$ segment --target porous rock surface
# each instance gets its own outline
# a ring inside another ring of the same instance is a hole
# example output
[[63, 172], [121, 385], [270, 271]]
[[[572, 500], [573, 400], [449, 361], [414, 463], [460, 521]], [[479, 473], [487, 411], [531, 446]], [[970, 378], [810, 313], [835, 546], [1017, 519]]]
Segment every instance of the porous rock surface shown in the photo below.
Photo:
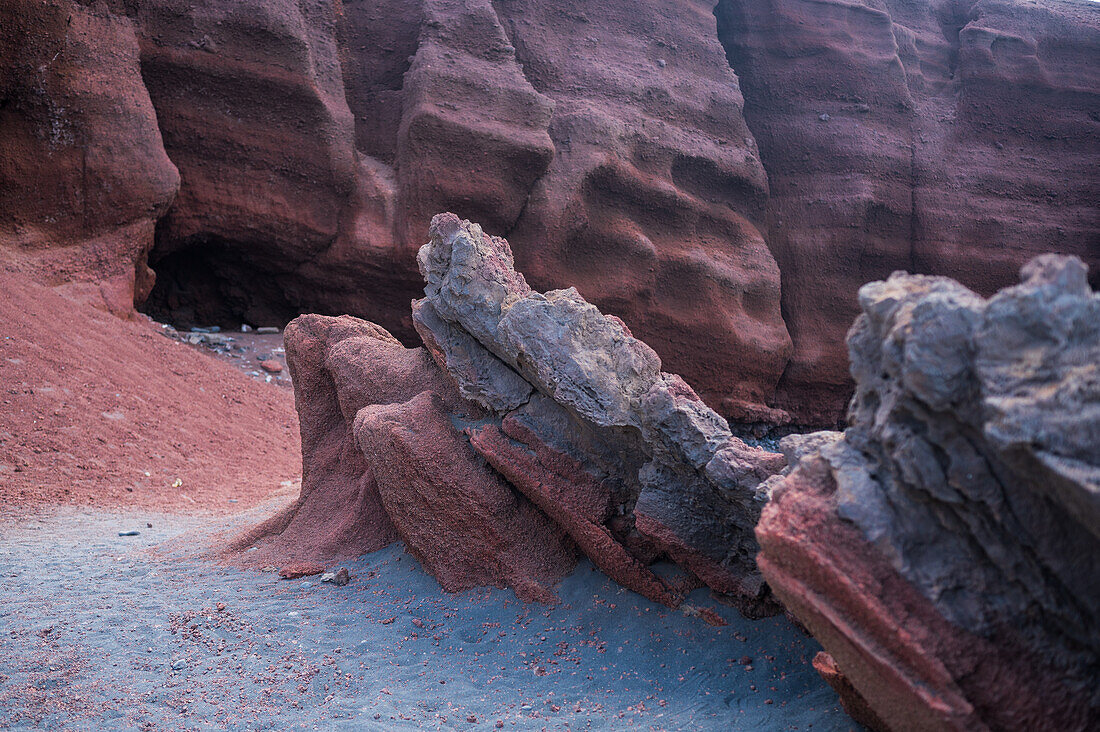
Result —
[[[680, 377], [662, 371], [660, 358], [618, 319], [603, 314], [571, 289], [538, 293], [516, 272], [509, 243], [450, 213], [433, 218], [429, 242], [418, 253], [427, 296], [413, 304], [413, 321], [426, 346], [408, 350], [379, 326], [350, 317], [300, 316], [286, 329], [287, 362], [294, 379], [303, 440], [303, 488], [298, 504], [242, 541], [268, 553], [300, 547], [309, 555], [375, 549], [398, 538], [451, 591], [486, 584], [512, 587], [525, 599], [550, 600], [554, 581], [572, 569], [578, 548], [613, 579], [651, 599], [675, 607], [687, 591], [703, 583], [748, 614], [766, 614], [778, 610], [755, 565], [756, 543], [752, 531], [764, 501], [759, 485], [785, 465], [783, 456], [744, 444]], [[680, 566], [680, 575], [658, 575], [649, 566], [663, 556]]]
[[1022, 268], [1022, 282], [986, 300], [951, 279], [899, 273], [860, 289], [861, 314], [848, 338], [856, 389], [846, 432], [786, 438], [781, 444], [792, 466], [787, 475], [768, 480], [773, 496], [757, 528], [762, 573], [783, 602], [821, 641], [855, 692], [888, 729], [1091, 729], [1100, 719], [1100, 577], [1094, 567], [1100, 552], [1100, 296], [1089, 288], [1084, 264], [1077, 258], [1043, 255]]
[[573, 284], [586, 300], [621, 317], [722, 415], [746, 421], [835, 424], [851, 392], [842, 343], [858, 285], [898, 269], [956, 276], [985, 296], [1010, 282], [1016, 268], [1041, 250], [1077, 254], [1099, 270], [1097, 179], [1100, 12], [1092, 3], [929, 0], [683, 0], [674, 6], [654, 0], [309, 0], [12, 1], [0, 6], [0, 250], [45, 281], [124, 313], [134, 301], [156, 317], [184, 325], [282, 324], [301, 312], [349, 313], [377, 322], [409, 344], [416, 338], [406, 303], [421, 287], [412, 258], [431, 214], [449, 209], [517, 242], [516, 261], [539, 290]]

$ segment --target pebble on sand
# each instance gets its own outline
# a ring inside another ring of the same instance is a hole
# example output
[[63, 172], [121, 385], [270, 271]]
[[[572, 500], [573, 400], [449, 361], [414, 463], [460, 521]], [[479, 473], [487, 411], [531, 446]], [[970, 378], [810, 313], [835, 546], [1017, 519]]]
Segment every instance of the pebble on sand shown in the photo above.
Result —
[[319, 564], [311, 562], [299, 562], [282, 567], [279, 572], [280, 576], [285, 579], [297, 579], [303, 577], [321, 574], [324, 572], [324, 567]]
[[350, 580], [350, 576], [347, 569], [343, 567], [341, 567], [333, 572], [327, 572], [321, 575], [321, 582], [331, 583], [340, 586], [344, 586], [348, 584]]

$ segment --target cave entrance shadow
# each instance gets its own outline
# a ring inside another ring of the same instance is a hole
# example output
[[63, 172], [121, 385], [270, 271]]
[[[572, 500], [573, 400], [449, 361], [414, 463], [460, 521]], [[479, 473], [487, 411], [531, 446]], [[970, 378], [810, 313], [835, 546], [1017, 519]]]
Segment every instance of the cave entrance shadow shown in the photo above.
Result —
[[169, 323], [178, 328], [217, 326], [227, 329], [239, 329], [243, 323], [254, 327], [275, 326], [280, 328], [302, 312], [297, 304], [291, 301], [279, 280], [279, 271], [273, 262], [265, 262], [262, 256], [244, 247], [213, 239], [206, 239], [189, 243], [171, 252], [158, 256], [155, 248], [149, 264], [156, 274], [156, 281], [149, 296], [139, 309], [157, 321]]

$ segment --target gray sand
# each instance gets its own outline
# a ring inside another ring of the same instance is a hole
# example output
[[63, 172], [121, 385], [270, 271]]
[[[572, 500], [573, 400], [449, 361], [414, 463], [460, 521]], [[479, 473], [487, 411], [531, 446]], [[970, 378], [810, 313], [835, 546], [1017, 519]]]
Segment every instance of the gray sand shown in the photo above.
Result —
[[[202, 518], [64, 510], [52, 515], [0, 521], [0, 729], [496, 729], [785, 729], [844, 730], [857, 728], [809, 664], [819, 646], [781, 617], [749, 622], [732, 609], [716, 606], [730, 624], [719, 628], [656, 605], [613, 584], [586, 562], [560, 586], [561, 605], [549, 607], [522, 604], [509, 590], [477, 590], [449, 596], [398, 545], [345, 564], [354, 578], [346, 588], [320, 583], [316, 577], [286, 582], [270, 572], [241, 571], [186, 555], [206, 539]], [[141, 551], [181, 534], [167, 554]], [[688, 603], [715, 606], [701, 590]], [[119, 537], [127, 529], [139, 529], [139, 536]]]

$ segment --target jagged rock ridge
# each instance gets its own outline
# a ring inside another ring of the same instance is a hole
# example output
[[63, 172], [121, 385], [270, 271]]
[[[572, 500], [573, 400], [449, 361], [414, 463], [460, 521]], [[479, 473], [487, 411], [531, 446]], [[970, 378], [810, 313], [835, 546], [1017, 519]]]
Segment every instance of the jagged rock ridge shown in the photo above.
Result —
[[861, 314], [848, 338], [856, 389], [846, 432], [787, 438], [782, 444], [794, 469], [769, 481], [775, 496], [758, 525], [761, 570], [784, 603], [818, 637], [856, 689], [889, 728], [1088, 729], [1100, 721], [1100, 580], [1094, 568], [1100, 553], [1100, 295], [1090, 290], [1081, 260], [1045, 254], [1023, 268], [1022, 283], [985, 300], [951, 279], [900, 274], [860, 289]]
[[[242, 541], [259, 548], [249, 561], [263, 561], [269, 554], [303, 552], [315, 557], [375, 549], [399, 538], [449, 590], [489, 584], [513, 587], [525, 599], [549, 600], [554, 582], [571, 569], [577, 548], [615, 580], [649, 598], [676, 608], [687, 591], [703, 583], [750, 615], [778, 611], [756, 567], [753, 530], [764, 501], [759, 484], [784, 466], [783, 456], [745, 445], [679, 376], [662, 372], [660, 358], [617, 318], [605, 315], [571, 289], [538, 293], [515, 268], [509, 243], [450, 213], [433, 218], [429, 242], [418, 253], [427, 296], [413, 304], [413, 321], [426, 346], [408, 350], [380, 327], [351, 317], [300, 316], [286, 330], [287, 359], [294, 381], [303, 439], [303, 488], [298, 504]], [[682, 568], [679, 577], [660, 576], [648, 566], [664, 556]]]

